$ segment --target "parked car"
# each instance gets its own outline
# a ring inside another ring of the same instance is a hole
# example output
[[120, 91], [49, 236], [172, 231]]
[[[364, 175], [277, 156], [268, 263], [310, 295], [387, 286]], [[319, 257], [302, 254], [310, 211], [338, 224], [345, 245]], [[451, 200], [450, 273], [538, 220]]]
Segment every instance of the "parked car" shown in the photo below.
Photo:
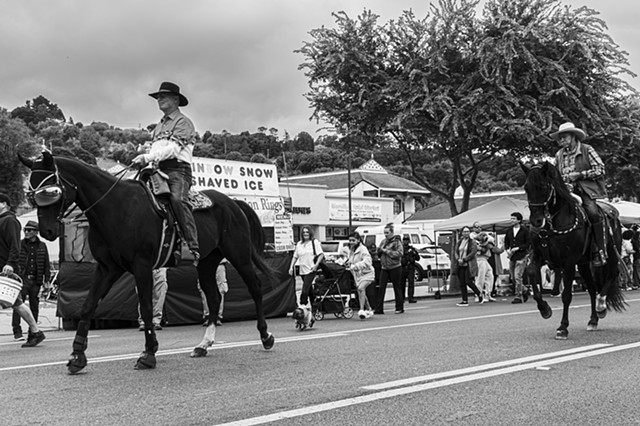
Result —
[[325, 257], [325, 261], [335, 262], [342, 257], [344, 261], [344, 255], [348, 250], [348, 240], [333, 240], [329, 241], [321, 242], [321, 246]]
[[420, 260], [416, 262], [415, 275], [416, 281], [420, 281], [431, 276], [445, 277], [450, 273], [451, 263], [449, 255], [439, 246], [431, 245], [417, 249], [420, 256]]

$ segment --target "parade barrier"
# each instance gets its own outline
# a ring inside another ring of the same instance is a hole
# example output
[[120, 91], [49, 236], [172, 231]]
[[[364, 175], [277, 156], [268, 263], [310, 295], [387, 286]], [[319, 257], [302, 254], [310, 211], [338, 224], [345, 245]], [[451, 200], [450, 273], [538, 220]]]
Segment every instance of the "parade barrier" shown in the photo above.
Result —
[[[65, 224], [60, 243], [60, 264], [58, 278], [59, 289], [57, 303], [57, 316], [62, 318], [64, 329], [75, 329], [80, 316], [81, 309], [91, 286], [96, 265], [87, 243], [88, 223], [83, 220]], [[163, 313], [166, 324], [173, 325], [202, 323], [203, 311], [201, 297], [197, 287], [197, 272], [192, 266], [169, 267], [167, 275], [168, 287]], [[135, 288], [135, 280], [131, 274], [125, 273], [114, 284], [107, 295], [98, 305], [92, 324], [93, 328], [109, 328], [137, 326], [138, 310], [138, 300]], [[288, 273], [291, 257], [290, 252], [265, 252], [266, 263], [275, 270], [276, 282], [269, 284], [259, 272], [262, 283], [263, 305], [266, 318], [284, 316], [296, 308], [295, 291], [295, 281]], [[224, 308], [224, 321], [256, 319], [255, 306], [246, 286], [232, 265], [227, 264], [227, 277], [229, 292], [225, 295]]]
[[[203, 314], [201, 297], [197, 287], [197, 275], [194, 267], [188, 266], [168, 269], [167, 275], [168, 287], [164, 308], [164, 319], [168, 325], [192, 324], [202, 322]], [[63, 328], [72, 330], [80, 316], [81, 309], [89, 291], [95, 267], [94, 263], [61, 262], [59, 276], [59, 286], [57, 315], [63, 318]], [[108, 328], [128, 326], [137, 326], [138, 310], [138, 300], [133, 276], [126, 272], [113, 286], [105, 298], [100, 302], [96, 311], [93, 323], [93, 328]], [[266, 317], [284, 316], [295, 309], [295, 283], [287, 271], [292, 257], [287, 253], [267, 253], [267, 263], [276, 270], [277, 283], [263, 282], [262, 288], [264, 309]], [[225, 295], [224, 308], [224, 321], [256, 319], [255, 307], [246, 287], [234, 268], [227, 264], [227, 277], [229, 292]]]

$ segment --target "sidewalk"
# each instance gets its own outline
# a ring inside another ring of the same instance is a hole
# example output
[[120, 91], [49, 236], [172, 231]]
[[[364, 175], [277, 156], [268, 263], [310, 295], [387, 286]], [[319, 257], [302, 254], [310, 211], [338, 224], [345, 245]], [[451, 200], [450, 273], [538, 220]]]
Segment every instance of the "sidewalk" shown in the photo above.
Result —
[[[38, 324], [41, 330], [46, 333], [50, 331], [62, 330], [62, 322], [61, 318], [56, 317], [56, 303], [51, 301], [43, 302], [41, 300], [39, 311], [39, 317]], [[11, 326], [13, 310], [10, 308], [0, 310], [0, 336], [12, 336], [13, 334], [12, 326]], [[23, 319], [21, 322], [22, 329], [25, 337], [29, 327]]]

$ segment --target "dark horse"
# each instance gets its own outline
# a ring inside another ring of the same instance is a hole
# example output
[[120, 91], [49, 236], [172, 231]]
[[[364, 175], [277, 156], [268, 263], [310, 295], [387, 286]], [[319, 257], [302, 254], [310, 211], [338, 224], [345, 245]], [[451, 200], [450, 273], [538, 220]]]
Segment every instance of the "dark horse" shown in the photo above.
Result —
[[[163, 222], [140, 181], [120, 180], [106, 172], [77, 160], [53, 156], [45, 151], [41, 159], [31, 160], [20, 157], [20, 161], [31, 169], [29, 198], [37, 205], [40, 234], [49, 241], [58, 237], [61, 223], [68, 208], [73, 202], [83, 211], [90, 225], [88, 240], [91, 251], [98, 264], [89, 293], [83, 305], [70, 359], [67, 366], [71, 374], [81, 371], [87, 364], [85, 353], [90, 322], [100, 301], [108, 292], [116, 280], [126, 271], [134, 275], [139, 299], [141, 315], [145, 325], [145, 348], [135, 365], [136, 369], [154, 368], [156, 364], [155, 354], [159, 346], [152, 322], [152, 270], [160, 249]], [[203, 191], [213, 202], [213, 207], [193, 212], [198, 231], [201, 258], [197, 268], [200, 284], [206, 296], [211, 317], [203, 339], [193, 350], [191, 357], [205, 356], [215, 337], [215, 325], [220, 299], [215, 280], [215, 269], [225, 256], [238, 272], [246, 284], [255, 304], [257, 316], [257, 325], [264, 349], [272, 349], [275, 338], [268, 332], [263, 310], [261, 285], [256, 272], [261, 271], [269, 279], [273, 279], [272, 269], [263, 261], [264, 234], [258, 217], [246, 203], [234, 200], [214, 190]]]
[[[562, 268], [564, 288], [562, 293], [563, 313], [561, 322], [556, 334], [556, 339], [565, 340], [568, 336], [569, 321], [568, 317], [569, 307], [572, 300], [572, 285], [575, 274], [576, 265], [587, 286], [591, 302], [591, 315], [587, 328], [588, 332], [596, 330], [599, 318], [605, 318], [608, 307], [620, 312], [626, 306], [618, 285], [618, 267], [621, 244], [621, 226], [616, 209], [606, 203], [598, 203], [606, 219], [608, 232], [606, 247], [608, 261], [604, 266], [596, 267], [591, 265], [591, 249], [592, 239], [591, 226], [585, 211], [575, 197], [570, 193], [559, 172], [552, 164], [546, 162], [532, 167], [521, 165], [526, 174], [525, 189], [529, 203], [533, 251], [527, 271], [531, 283], [539, 283], [540, 269], [544, 263], [548, 263], [550, 268]], [[549, 318], [552, 312], [547, 302], [543, 300], [541, 292], [537, 285], [533, 285], [534, 295], [539, 310], [544, 319]]]

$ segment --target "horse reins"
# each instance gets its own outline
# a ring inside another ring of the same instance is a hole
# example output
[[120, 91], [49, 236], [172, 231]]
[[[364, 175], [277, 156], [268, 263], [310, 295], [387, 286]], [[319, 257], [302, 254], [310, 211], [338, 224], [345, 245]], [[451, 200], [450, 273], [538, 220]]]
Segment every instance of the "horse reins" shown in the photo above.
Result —
[[548, 225], [549, 231], [555, 234], [561, 235], [570, 233], [579, 227], [580, 221], [580, 216], [585, 222], [585, 214], [583, 210], [578, 208], [577, 203], [573, 203], [574, 217], [574, 222], [570, 228], [562, 230], [555, 229], [553, 225], [553, 218], [558, 214], [556, 213], [552, 215], [548, 207], [556, 204], [556, 188], [548, 183], [549, 192], [548, 190], [548, 195], [545, 201], [541, 203], [534, 203], [530, 202], [528, 203], [529, 207], [544, 207], [544, 213], [545, 221]]

